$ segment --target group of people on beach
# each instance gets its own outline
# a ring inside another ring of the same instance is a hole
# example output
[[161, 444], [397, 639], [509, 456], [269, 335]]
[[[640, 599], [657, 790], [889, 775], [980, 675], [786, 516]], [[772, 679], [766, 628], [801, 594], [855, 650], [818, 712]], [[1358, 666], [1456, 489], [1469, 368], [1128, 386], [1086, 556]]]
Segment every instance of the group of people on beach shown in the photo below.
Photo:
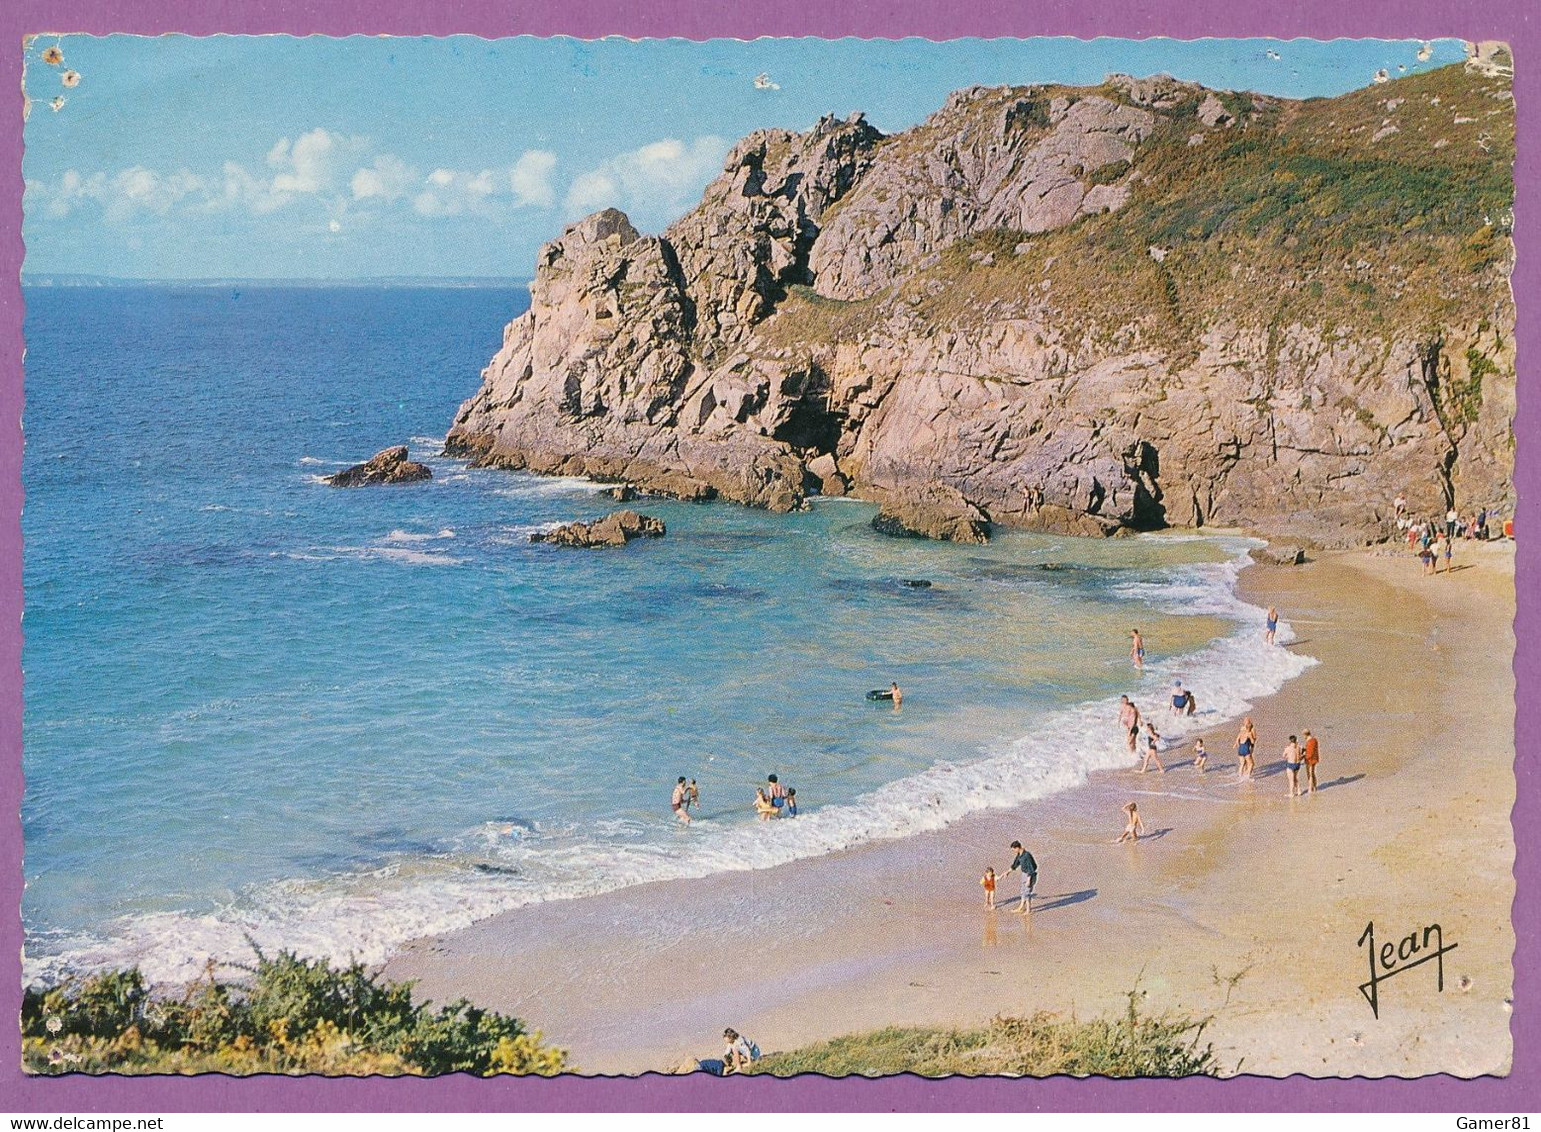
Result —
[[[1159, 772], [1165, 773], [1166, 768], [1160, 756], [1163, 740], [1153, 721], [1142, 716], [1139, 708], [1127, 694], [1120, 697], [1118, 725], [1130, 753], [1138, 757], [1140, 774], [1147, 772], [1153, 762]], [[1282, 751], [1289, 796], [1314, 795], [1317, 789], [1317, 768], [1320, 757], [1320, 741], [1307, 729], [1299, 736], [1291, 734]], [[1259, 738], [1254, 720], [1248, 716], [1243, 719], [1234, 742], [1238, 782], [1251, 780], [1254, 776]], [[1171, 712], [1176, 717], [1193, 716], [1197, 710], [1195, 694], [1179, 680], [1174, 681], [1170, 701]], [[1126, 820], [1125, 827], [1115, 843], [1139, 840], [1144, 833], [1144, 824], [1135, 802], [1130, 801], [1121, 808]], [[1280, 616], [1276, 606], [1270, 606], [1266, 614], [1265, 643], [1276, 643]], [[1206, 770], [1208, 757], [1203, 738], [1198, 736], [1193, 743], [1193, 766], [1201, 775]], [[1144, 642], [1138, 629], [1132, 629], [1131, 635], [1134, 642], [1132, 657], [1137, 668], [1143, 670]]]
[[1404, 535], [1409, 550], [1416, 550], [1425, 575], [1439, 574], [1441, 561], [1447, 574], [1454, 569], [1453, 561], [1456, 539], [1461, 538], [1478, 541], [1486, 541], [1494, 537], [1512, 538], [1514, 529], [1512, 517], [1502, 521], [1501, 536], [1494, 536], [1489, 527], [1494, 516], [1486, 506], [1465, 517], [1452, 505], [1441, 520], [1437, 517], [1416, 517], [1410, 512], [1405, 494], [1399, 493], [1394, 501], [1396, 529]]
[[[777, 774], [772, 773], [767, 776], [766, 785], [757, 788], [753, 806], [754, 812], [760, 820], [796, 817], [798, 813], [797, 790], [781, 783]], [[671, 798], [671, 809], [680, 825], [689, 826], [692, 821], [691, 809], [700, 809], [700, 789], [695, 779], [681, 775], [677, 779]]]
[[761, 821], [796, 817], [798, 812], [796, 794], [796, 789], [782, 785], [777, 774], [770, 773], [765, 786], [757, 788], [753, 806], [756, 814]]

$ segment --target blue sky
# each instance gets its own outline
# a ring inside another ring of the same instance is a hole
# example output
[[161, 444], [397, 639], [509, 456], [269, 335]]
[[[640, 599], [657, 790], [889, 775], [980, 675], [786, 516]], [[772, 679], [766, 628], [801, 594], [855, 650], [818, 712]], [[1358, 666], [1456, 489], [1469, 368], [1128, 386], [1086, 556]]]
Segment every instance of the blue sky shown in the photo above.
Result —
[[[976, 84], [1097, 83], [1108, 73], [1170, 74], [1216, 87], [1299, 97], [1333, 95], [1367, 85], [1382, 67], [1395, 76], [1461, 59], [1460, 41], [1437, 41], [1423, 62], [1418, 41], [1114, 40], [883, 41], [786, 39], [739, 41], [408, 38], [66, 36], [37, 40], [28, 48], [24, 216], [27, 271], [143, 278], [453, 276], [529, 277], [537, 248], [573, 219], [607, 205], [624, 208], [643, 231], [657, 231], [693, 204], [735, 139], [759, 127], [808, 128], [821, 114], [861, 110], [886, 133], [912, 126], [937, 108], [950, 90]], [[42, 53], [56, 44], [64, 61], [50, 66]]]

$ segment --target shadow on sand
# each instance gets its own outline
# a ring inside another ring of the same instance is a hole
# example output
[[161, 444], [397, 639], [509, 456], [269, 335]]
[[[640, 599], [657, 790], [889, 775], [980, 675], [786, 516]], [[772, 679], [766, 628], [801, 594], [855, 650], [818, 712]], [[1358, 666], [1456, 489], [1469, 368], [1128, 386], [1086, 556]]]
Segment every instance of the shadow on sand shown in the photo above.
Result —
[[[1075, 892], [1045, 897], [1034, 897], [1031, 911], [1036, 913], [1060, 908], [1090, 900], [1098, 895], [1098, 889], [1087, 889]], [[1021, 897], [997, 905], [1001, 907], [1014, 904], [1020, 908]]]

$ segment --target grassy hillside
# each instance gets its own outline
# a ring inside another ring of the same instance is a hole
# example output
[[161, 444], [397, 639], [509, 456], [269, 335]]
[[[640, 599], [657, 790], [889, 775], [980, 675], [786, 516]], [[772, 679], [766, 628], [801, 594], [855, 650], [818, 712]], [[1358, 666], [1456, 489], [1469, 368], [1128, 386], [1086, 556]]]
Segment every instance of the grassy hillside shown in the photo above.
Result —
[[[1068, 341], [1087, 339], [1113, 349], [1138, 343], [1192, 356], [1195, 336], [1218, 321], [1269, 328], [1298, 323], [1380, 332], [1476, 321], [1507, 308], [1513, 190], [1514, 110], [1508, 80], [1477, 74], [1455, 65], [1328, 99], [1288, 102], [1226, 93], [1220, 96], [1237, 120], [1227, 129], [1200, 130], [1195, 116], [1203, 91], [1174, 107], [1129, 163], [1105, 170], [1095, 179], [1131, 178], [1127, 206], [1035, 237], [1008, 230], [981, 233], [950, 246], [936, 264], [905, 282], [896, 301], [933, 325], [966, 328], [1001, 317], [1048, 313]], [[766, 331], [781, 345], [859, 338], [883, 323], [895, 300], [837, 303], [798, 289]], [[1110, 86], [1101, 95], [1127, 97]]]
[[1132, 1002], [1124, 1019], [1082, 1022], [1040, 1013], [1028, 1018], [996, 1018], [982, 1028], [963, 1030], [892, 1027], [864, 1034], [839, 1038], [793, 1051], [770, 1054], [755, 1063], [752, 1072], [782, 1076], [808, 1072], [834, 1076], [883, 1076], [906, 1073], [930, 1077], [957, 1075], [1168, 1077], [1218, 1074], [1212, 1047], [1201, 1040], [1206, 1023], [1183, 1019], [1150, 1018], [1137, 1015]]

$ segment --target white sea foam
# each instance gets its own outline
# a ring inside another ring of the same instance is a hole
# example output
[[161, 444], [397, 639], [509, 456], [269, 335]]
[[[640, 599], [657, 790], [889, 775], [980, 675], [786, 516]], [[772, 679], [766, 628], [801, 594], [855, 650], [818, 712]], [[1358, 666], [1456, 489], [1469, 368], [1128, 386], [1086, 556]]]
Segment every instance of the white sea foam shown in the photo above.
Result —
[[509, 485], [492, 490], [492, 494], [512, 498], [535, 498], [576, 494], [597, 494], [614, 485], [597, 482], [583, 477], [563, 476], [538, 476], [516, 473], [510, 477]]
[[464, 561], [437, 550], [421, 550], [406, 546], [385, 545], [381, 546], [337, 546], [322, 548], [337, 555], [370, 559], [378, 559], [412, 565], [440, 566], [460, 564]]
[[448, 528], [444, 528], [434, 532], [410, 532], [394, 528], [386, 537], [385, 541], [389, 543], [407, 543], [411, 544], [424, 543], [455, 538], [455, 530]]
[[[406, 858], [374, 871], [256, 886], [226, 906], [201, 914], [166, 913], [119, 920], [105, 939], [76, 939], [44, 956], [27, 956], [27, 978], [52, 978], [71, 971], [137, 962], [157, 982], [182, 982], [199, 974], [207, 957], [240, 962], [250, 960], [248, 937], [266, 950], [284, 947], [305, 955], [379, 962], [407, 939], [451, 931], [519, 905], [591, 895], [634, 884], [756, 869], [945, 827], [973, 812], [1017, 806], [1082, 783], [1094, 771], [1129, 765], [1130, 755], [1116, 723], [1118, 703], [1112, 696], [1043, 714], [1028, 735], [980, 750], [976, 760], [941, 762], [847, 802], [804, 811], [796, 820], [765, 823], [742, 818], [700, 823], [682, 836], [663, 817], [656, 828], [623, 818], [576, 828], [489, 821], [471, 829], [440, 855]], [[1256, 702], [1317, 662], [1284, 647], [1295, 635], [1281, 622], [1276, 645], [1262, 642], [1263, 610], [1239, 600], [1234, 590], [1235, 575], [1249, 562], [1244, 555], [1232, 562], [1173, 567], [1167, 580], [1121, 585], [1122, 594], [1178, 614], [1220, 615], [1237, 623], [1237, 630], [1193, 652], [1147, 663], [1146, 674], [1160, 679], [1158, 699], [1139, 702], [1171, 746], [1185, 744], [1190, 734], [1247, 713]], [[1170, 682], [1179, 678], [1197, 693], [1202, 711], [1197, 718], [1175, 717], [1168, 711]], [[442, 556], [397, 548], [399, 552], [446, 562]]]

